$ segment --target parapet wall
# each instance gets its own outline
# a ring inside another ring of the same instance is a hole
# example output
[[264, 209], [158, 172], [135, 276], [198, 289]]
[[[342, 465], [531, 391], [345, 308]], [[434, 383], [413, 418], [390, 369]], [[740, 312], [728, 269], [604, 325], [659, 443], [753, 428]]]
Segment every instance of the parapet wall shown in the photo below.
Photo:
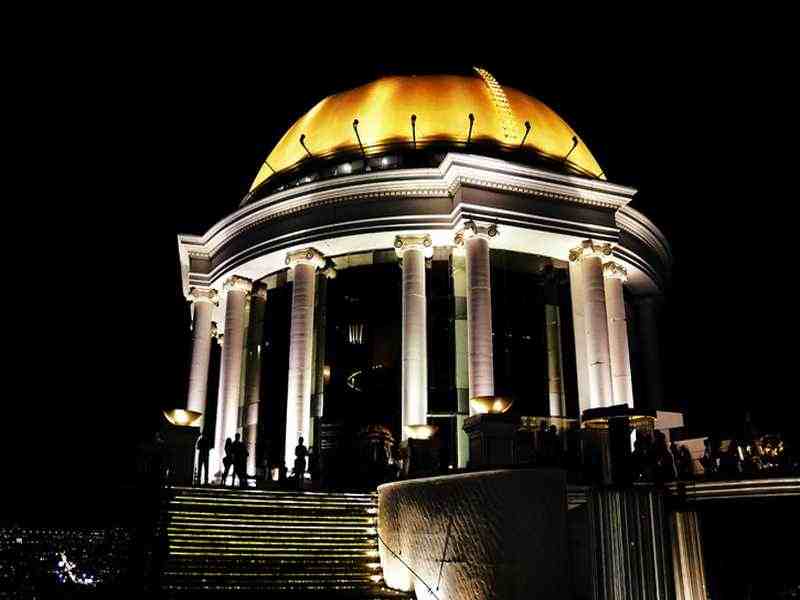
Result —
[[390, 483], [379, 487], [379, 511], [378, 524], [380, 557], [386, 584], [395, 589], [415, 592], [418, 599], [433, 598], [465, 599], [569, 598], [567, 531], [567, 505], [565, 472], [557, 469], [516, 469], [487, 471]]

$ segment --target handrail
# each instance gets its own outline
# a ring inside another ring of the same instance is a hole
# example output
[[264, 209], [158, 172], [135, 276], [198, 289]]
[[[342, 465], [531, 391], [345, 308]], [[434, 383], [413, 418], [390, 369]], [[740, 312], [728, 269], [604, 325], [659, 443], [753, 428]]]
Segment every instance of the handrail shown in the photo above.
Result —
[[431, 595], [438, 600], [439, 598], [430, 586], [390, 547], [385, 541], [377, 530], [376, 527], [376, 533], [378, 538], [394, 557], [398, 559], [413, 575], [423, 583]]

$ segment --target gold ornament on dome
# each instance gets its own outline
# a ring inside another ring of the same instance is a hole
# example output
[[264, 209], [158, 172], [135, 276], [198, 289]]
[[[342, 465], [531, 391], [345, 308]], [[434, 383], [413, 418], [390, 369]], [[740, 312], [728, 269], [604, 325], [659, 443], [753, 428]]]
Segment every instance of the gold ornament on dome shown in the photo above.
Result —
[[[525, 147], [551, 159], [567, 162], [578, 171], [594, 177], [605, 178], [599, 164], [571, 127], [552, 110], [540, 101], [517, 90], [500, 84], [485, 70], [477, 68], [474, 76], [446, 75], [400, 76], [386, 77], [323, 99], [292, 125], [271, 151], [252, 184], [251, 191], [275, 174], [294, 167], [311, 155], [316, 158], [328, 158], [338, 153], [351, 153], [366, 157], [383, 154], [392, 146], [405, 145], [419, 149], [434, 143], [448, 142], [458, 144], [490, 143], [511, 150], [518, 149], [524, 138]], [[353, 125], [355, 119], [358, 123], [356, 131]]]

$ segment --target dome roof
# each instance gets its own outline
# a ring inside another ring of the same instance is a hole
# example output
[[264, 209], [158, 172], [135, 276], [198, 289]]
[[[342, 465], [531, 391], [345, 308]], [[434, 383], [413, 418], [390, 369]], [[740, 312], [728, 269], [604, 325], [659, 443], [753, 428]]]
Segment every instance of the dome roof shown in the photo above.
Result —
[[[353, 121], [358, 120], [357, 132], [367, 155], [382, 154], [391, 144], [412, 144], [411, 115], [417, 115], [414, 125], [417, 146], [438, 142], [466, 143], [469, 133], [469, 114], [474, 115], [471, 138], [472, 143], [488, 142], [509, 149], [518, 148], [525, 135], [527, 121], [532, 126], [523, 146], [545, 157], [562, 160], [566, 157], [571, 168], [590, 176], [603, 177], [602, 170], [590, 152], [567, 123], [543, 103], [515, 89], [502, 86], [485, 70], [475, 69], [475, 76], [437, 75], [385, 77], [353, 89], [323, 99], [291, 126], [270, 153], [253, 182], [251, 191], [272, 176], [298, 164], [311, 154], [316, 157], [329, 157], [340, 152], [360, 152]], [[301, 143], [301, 135], [306, 148]]]

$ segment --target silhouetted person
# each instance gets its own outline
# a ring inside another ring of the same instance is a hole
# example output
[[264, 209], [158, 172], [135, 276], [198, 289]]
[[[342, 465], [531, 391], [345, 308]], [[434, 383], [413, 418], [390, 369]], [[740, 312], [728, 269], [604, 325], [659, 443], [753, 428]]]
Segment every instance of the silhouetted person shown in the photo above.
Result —
[[198, 485], [208, 485], [209, 456], [211, 444], [209, 438], [202, 432], [196, 443], [196, 449], [198, 453], [197, 480]]
[[677, 473], [674, 458], [667, 445], [665, 435], [660, 431], [655, 431], [654, 453], [655, 463], [655, 478], [656, 482], [664, 482], [676, 480]]
[[692, 479], [694, 475], [693, 468], [693, 459], [687, 446], [681, 445], [678, 451], [678, 471], [680, 479], [684, 480], [688, 480]]
[[231, 452], [233, 460], [233, 470], [232, 485], [235, 485], [236, 479], [238, 478], [240, 488], [241, 487], [246, 487], [246, 462], [248, 453], [244, 444], [241, 440], [241, 435], [236, 432], [235, 439], [231, 446]]
[[320, 464], [318, 452], [314, 452], [309, 449], [308, 458], [308, 468], [312, 481], [318, 481], [320, 474]]
[[648, 458], [645, 451], [643, 440], [638, 437], [634, 442], [634, 449], [631, 455], [631, 464], [633, 482], [645, 480], [646, 471]]
[[551, 446], [550, 452], [555, 466], [560, 466], [562, 461], [563, 449], [557, 425], [551, 425], [548, 429], [548, 436], [547, 438], [548, 442]]
[[298, 444], [295, 449], [294, 473], [297, 479], [297, 483], [298, 489], [302, 489], [304, 475], [306, 468], [306, 459], [308, 452], [307, 448], [304, 445], [304, 438], [300, 436]]
[[672, 454], [674, 463], [677, 466], [679, 462], [679, 450], [677, 444], [673, 441], [672, 441], [669, 446], [670, 453]]
[[725, 477], [733, 478], [738, 477], [741, 473], [741, 462], [739, 454], [739, 446], [736, 440], [731, 440], [726, 451], [722, 453], [720, 457], [719, 472]]
[[713, 478], [716, 474], [718, 469], [717, 466], [717, 460], [711, 444], [711, 439], [706, 439], [704, 443], [705, 446], [703, 455], [700, 461], [707, 478]]
[[[225, 442], [224, 449], [224, 455], [223, 460], [224, 470], [221, 485], [224, 486], [227, 484], [227, 480], [228, 474], [232, 467], [234, 459], [232, 446], [232, 442], [231, 438], [227, 438]], [[232, 486], [234, 480], [232, 478]]]

